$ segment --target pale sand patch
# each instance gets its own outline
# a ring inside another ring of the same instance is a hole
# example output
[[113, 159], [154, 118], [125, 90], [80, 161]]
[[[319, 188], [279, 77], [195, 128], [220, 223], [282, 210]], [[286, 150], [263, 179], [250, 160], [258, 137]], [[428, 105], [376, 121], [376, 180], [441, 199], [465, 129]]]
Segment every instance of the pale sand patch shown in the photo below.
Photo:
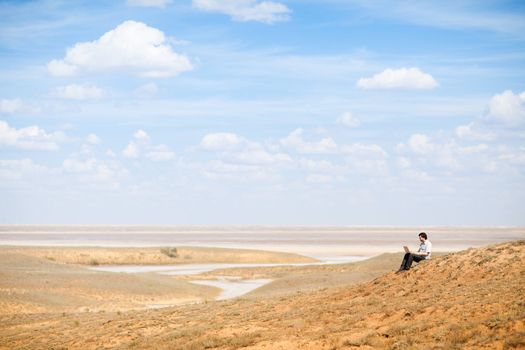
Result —
[[271, 282], [271, 279], [259, 279], [237, 280], [233, 278], [223, 277], [216, 280], [202, 280], [192, 281], [192, 283], [220, 288], [222, 290], [216, 300], [223, 300], [232, 299], [242, 295], [246, 294]]

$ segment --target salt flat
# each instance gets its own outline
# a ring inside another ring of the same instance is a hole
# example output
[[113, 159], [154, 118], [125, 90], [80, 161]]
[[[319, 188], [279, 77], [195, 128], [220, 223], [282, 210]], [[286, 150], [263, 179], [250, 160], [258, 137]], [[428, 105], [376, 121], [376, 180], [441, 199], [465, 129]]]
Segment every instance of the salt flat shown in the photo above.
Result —
[[418, 245], [417, 234], [422, 231], [427, 231], [436, 251], [457, 251], [473, 247], [479, 247], [495, 243], [525, 238], [525, 229], [520, 227], [332, 227], [292, 226], [129, 226], [122, 225], [104, 226], [38, 225], [0, 225], [0, 245], [67, 246], [132, 247], [182, 246], [251, 249], [294, 253], [314, 257], [330, 257], [344, 255], [358, 255], [371, 256], [387, 252], [396, 252], [404, 245]]

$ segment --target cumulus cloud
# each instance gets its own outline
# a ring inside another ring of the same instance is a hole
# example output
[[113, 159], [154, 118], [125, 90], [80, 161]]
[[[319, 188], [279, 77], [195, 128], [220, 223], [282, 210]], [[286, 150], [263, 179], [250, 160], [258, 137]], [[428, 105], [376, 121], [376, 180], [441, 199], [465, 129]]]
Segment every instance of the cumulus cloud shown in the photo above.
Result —
[[166, 161], [175, 159], [175, 152], [172, 151], [168, 146], [164, 145], [158, 145], [149, 147], [145, 157], [153, 161]]
[[484, 143], [472, 145], [463, 145], [454, 139], [446, 139], [442, 136], [438, 137], [418, 133], [410, 136], [406, 143], [402, 143], [397, 146], [397, 151], [403, 157], [399, 164], [401, 168], [411, 168], [415, 167], [434, 168], [439, 168], [456, 171], [457, 170], [474, 169], [485, 170], [487, 164], [493, 160], [494, 156], [490, 146]]
[[388, 157], [388, 153], [384, 149], [378, 145], [374, 144], [368, 144], [357, 143], [350, 145], [346, 145], [340, 148], [343, 154], [350, 155], [362, 158], [375, 159], [383, 159]]
[[291, 162], [292, 160], [290, 156], [286, 154], [282, 153], [271, 153], [263, 149], [250, 149], [233, 154], [232, 158], [236, 161], [247, 164], [270, 164], [280, 162]]
[[424, 134], [418, 134], [420, 133], [411, 135], [408, 141], [408, 145], [411, 150], [415, 153], [420, 154], [428, 154], [435, 150], [435, 146], [434, 145], [430, 140], [429, 136], [428, 136]]
[[351, 128], [357, 127], [361, 124], [360, 120], [356, 117], [350, 112], [346, 112], [339, 117], [337, 121], [339, 125], [340, 124], [349, 127], [353, 127]]
[[163, 32], [140, 22], [132, 21], [125, 21], [114, 29], [107, 32], [95, 41], [78, 43], [68, 49], [64, 58], [50, 61], [47, 66], [51, 75], [66, 76], [89, 72], [103, 72], [117, 70], [127, 70], [137, 72], [139, 76], [160, 78], [174, 76], [182, 72], [191, 70], [193, 66], [186, 56], [173, 52]]
[[54, 88], [53, 95], [60, 98], [69, 99], [79, 100], [92, 99], [98, 99], [104, 97], [104, 91], [94, 85], [86, 84], [82, 85], [76, 84], [70, 84], [70, 85]]
[[210, 151], [221, 151], [232, 150], [238, 147], [242, 143], [246, 141], [243, 138], [233, 133], [212, 133], [204, 136], [201, 141], [200, 146], [202, 149]]
[[99, 185], [108, 186], [112, 188], [116, 188], [120, 187], [120, 180], [127, 174], [127, 170], [121, 167], [119, 163], [112, 161], [101, 161], [95, 158], [90, 158], [85, 160], [74, 158], [68, 158], [63, 161], [62, 166], [62, 170], [66, 173], [74, 174], [82, 182], [92, 185]]
[[102, 141], [97, 135], [92, 133], [88, 135], [87, 140], [88, 143], [94, 145], [100, 144]]
[[233, 20], [242, 22], [253, 21], [271, 24], [277, 22], [289, 20], [291, 11], [288, 7], [281, 3], [269, 1], [245, 0], [193, 0], [193, 6], [198, 9], [209, 12], [215, 12], [229, 15]]
[[521, 125], [525, 123], [525, 92], [518, 94], [514, 94], [511, 90], [507, 90], [499, 94], [494, 95], [489, 102], [488, 108], [484, 117], [486, 120], [491, 121], [498, 122], [511, 127]]
[[14, 113], [21, 109], [22, 105], [22, 101], [19, 99], [1, 99], [0, 102], [0, 113]]
[[471, 140], [488, 141], [494, 140], [496, 138], [496, 134], [489, 130], [485, 130], [476, 122], [472, 122], [465, 125], [461, 125], [456, 127], [455, 132], [456, 136], [461, 139]]
[[280, 140], [281, 145], [285, 147], [294, 149], [296, 152], [304, 154], [316, 154], [333, 153], [337, 152], [337, 146], [335, 142], [331, 137], [327, 137], [315, 142], [309, 142], [304, 140], [302, 136], [303, 132], [303, 128], [298, 128], [293, 131], [286, 137]]
[[138, 158], [139, 154], [139, 149], [138, 145], [133, 142], [129, 142], [125, 149], [122, 152], [123, 156], [126, 158]]
[[407, 68], [393, 69], [389, 68], [369, 78], [362, 78], [358, 80], [357, 87], [364, 89], [399, 89], [397, 88], [406, 89], [432, 89], [438, 86], [437, 81], [429, 74], [422, 71], [418, 68], [412, 67], [414, 68]]
[[212, 133], [204, 136], [201, 141], [200, 148], [207, 151], [221, 152], [221, 157], [231, 163], [238, 163], [250, 165], [256, 165], [269, 164], [283, 162], [291, 162], [292, 160], [290, 156], [284, 153], [279, 152], [275, 147], [266, 147], [257, 142], [251, 141], [243, 137], [233, 133]]
[[169, 4], [171, 3], [171, 0], [127, 0], [127, 4], [131, 6], [146, 7], [151, 7], [164, 8]]
[[133, 133], [133, 138], [124, 149], [121, 154], [126, 158], [134, 159], [139, 158], [143, 153], [145, 158], [154, 161], [167, 161], [175, 159], [176, 156], [174, 151], [173, 151], [166, 145], [151, 145], [151, 137], [143, 130], [139, 129]]
[[3, 145], [22, 149], [43, 150], [57, 150], [59, 147], [59, 143], [66, 140], [65, 134], [61, 132], [57, 132], [49, 133], [37, 126], [36, 125], [18, 129], [10, 127], [8, 123], [0, 120], [0, 146]]
[[138, 140], [144, 142], [149, 142], [150, 140], [150, 138], [148, 134], [144, 131], [140, 129], [134, 133], [133, 137]]
[[3, 181], [14, 181], [21, 180], [27, 177], [40, 177], [46, 174], [53, 174], [55, 171], [46, 167], [41, 165], [35, 164], [33, 160], [28, 158], [23, 159], [0, 160], [0, 179]]
[[508, 162], [513, 165], [520, 166], [522, 167], [525, 166], [525, 147], [521, 147], [517, 150], [504, 150], [504, 151], [499, 157], [500, 160]]

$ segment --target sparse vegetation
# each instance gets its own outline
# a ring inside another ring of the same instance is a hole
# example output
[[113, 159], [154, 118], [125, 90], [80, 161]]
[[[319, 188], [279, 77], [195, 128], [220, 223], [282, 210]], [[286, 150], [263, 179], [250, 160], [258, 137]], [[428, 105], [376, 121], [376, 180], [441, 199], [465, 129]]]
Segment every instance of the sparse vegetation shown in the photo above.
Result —
[[167, 256], [172, 258], [176, 258], [178, 257], [178, 253], [177, 248], [173, 247], [165, 247], [167, 248], [163, 248], [160, 250], [162, 254], [166, 255]]

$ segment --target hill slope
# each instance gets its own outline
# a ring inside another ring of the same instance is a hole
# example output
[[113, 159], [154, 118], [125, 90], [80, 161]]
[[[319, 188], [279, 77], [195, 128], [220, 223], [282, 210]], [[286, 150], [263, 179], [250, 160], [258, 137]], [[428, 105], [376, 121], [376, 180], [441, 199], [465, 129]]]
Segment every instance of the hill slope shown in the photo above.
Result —
[[175, 308], [121, 313], [95, 313], [63, 315], [31, 315], [1, 319], [0, 343], [7, 348], [97, 348], [106, 347], [148, 349], [348, 349], [357, 348], [426, 349], [483, 348], [490, 349], [525, 348], [525, 240], [451, 254], [428, 261], [403, 274], [388, 273], [370, 282], [353, 287], [340, 287], [276, 298], [243, 299], [185, 306]]

